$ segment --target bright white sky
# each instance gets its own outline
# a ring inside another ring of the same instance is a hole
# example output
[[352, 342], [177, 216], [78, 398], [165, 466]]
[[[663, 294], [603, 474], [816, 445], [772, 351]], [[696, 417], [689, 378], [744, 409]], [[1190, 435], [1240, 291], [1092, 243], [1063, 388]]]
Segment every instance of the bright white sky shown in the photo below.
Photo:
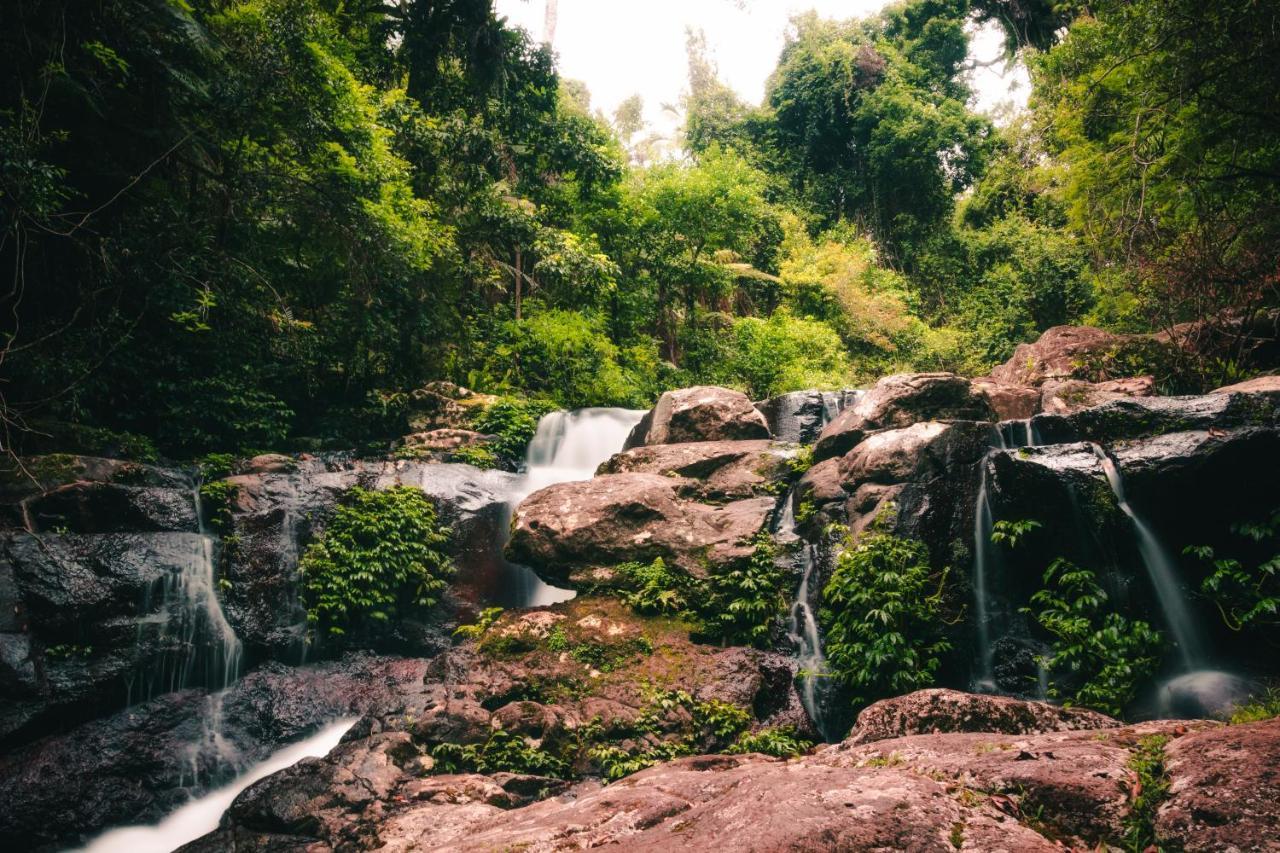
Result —
[[[592, 106], [610, 115], [622, 100], [637, 92], [644, 98], [646, 118], [657, 127], [670, 130], [673, 121], [660, 110], [663, 103], [677, 104], [687, 81], [685, 27], [702, 28], [721, 79], [750, 102], [761, 102], [766, 79], [775, 66], [791, 16], [813, 9], [828, 18], [863, 17], [887, 5], [885, 0], [637, 0], [560, 0], [555, 44], [562, 76], [585, 81], [592, 95]], [[1026, 72], [1020, 67], [1002, 78], [1000, 66], [975, 72], [978, 109], [990, 109], [1005, 100], [1024, 105], [1028, 91]], [[496, 0], [496, 9], [512, 23], [528, 30], [536, 38], [542, 39], [546, 0]], [[973, 52], [981, 60], [990, 60], [1001, 51], [1000, 36], [993, 27], [975, 38]]]

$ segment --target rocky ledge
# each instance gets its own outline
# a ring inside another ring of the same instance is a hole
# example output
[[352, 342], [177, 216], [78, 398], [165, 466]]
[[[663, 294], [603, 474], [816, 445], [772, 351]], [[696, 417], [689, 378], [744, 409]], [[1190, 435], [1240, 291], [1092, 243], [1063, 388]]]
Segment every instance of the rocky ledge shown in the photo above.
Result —
[[[1032, 851], [1156, 845], [1170, 850], [1280, 850], [1280, 720], [1228, 727], [1210, 722], [1149, 722], [1125, 727], [1107, 717], [1034, 703], [943, 691], [925, 691], [868, 707], [847, 741], [785, 760], [757, 754], [689, 756], [641, 771], [613, 784], [590, 781], [572, 784], [499, 773], [422, 774], [422, 751], [409, 734], [359, 726], [327, 758], [304, 761], [249, 788], [234, 802], [217, 831], [183, 848], [187, 851], [464, 850], [551, 851], [606, 846], [627, 850], [726, 849], [766, 851], [836, 849]], [[886, 738], [885, 720], [914, 720], [903, 733]]]

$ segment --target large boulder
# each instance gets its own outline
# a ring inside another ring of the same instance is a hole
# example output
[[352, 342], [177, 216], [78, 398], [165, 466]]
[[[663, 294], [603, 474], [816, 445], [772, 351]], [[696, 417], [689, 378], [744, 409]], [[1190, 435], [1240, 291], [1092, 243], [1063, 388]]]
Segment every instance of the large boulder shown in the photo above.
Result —
[[976, 694], [946, 689], [928, 689], [880, 701], [866, 707], [859, 713], [855, 728], [846, 742], [852, 745], [867, 743], [912, 735], [960, 732], [984, 732], [1011, 735], [1034, 735], [1061, 731], [1094, 730], [1118, 727], [1122, 723], [1112, 718], [1084, 708], [1065, 708], [1041, 702], [1024, 701], [1001, 696]]
[[1263, 392], [1280, 394], [1280, 375], [1266, 375], [1214, 389], [1211, 393], [1218, 394], [1247, 393], [1258, 393]]
[[846, 389], [841, 391], [798, 391], [780, 395], [755, 403], [756, 408], [764, 415], [771, 433], [776, 440], [809, 445], [815, 440], [825, 425], [847, 407], [854, 404], [863, 392], [859, 390]]
[[770, 434], [766, 420], [743, 393], [716, 386], [698, 386], [663, 393], [655, 406], [635, 427], [624, 445], [624, 450], [641, 446], [693, 442], [768, 439]]
[[845, 453], [854, 447], [869, 433], [880, 430], [907, 427], [922, 421], [945, 420], [995, 421], [996, 414], [986, 396], [977, 392], [967, 379], [950, 373], [914, 373], [893, 375], [880, 380], [851, 407], [845, 410], [824, 428], [814, 447], [814, 459], [818, 461]]
[[1039, 386], [1048, 380], [1060, 380], [1077, 378], [1095, 381], [1099, 378], [1090, 366], [1108, 354], [1117, 351], [1130, 340], [1130, 336], [1120, 335], [1090, 326], [1057, 326], [1046, 330], [1035, 342], [1019, 345], [1009, 360], [991, 371], [991, 380], [1010, 385]]
[[986, 398], [998, 420], [1027, 420], [1041, 411], [1041, 392], [1031, 387], [1000, 382], [988, 377], [979, 377], [972, 380], [972, 388]]
[[591, 480], [554, 485], [529, 495], [516, 510], [507, 554], [515, 561], [529, 565], [547, 582], [559, 586], [595, 585], [612, 579], [610, 567], [632, 561], [646, 562], [659, 557], [696, 577], [705, 577], [708, 566], [725, 565], [748, 557], [754, 549], [749, 539], [762, 528], [775, 503], [774, 497], [749, 498], [715, 506], [684, 497], [696, 493], [699, 484], [687, 478], [648, 473], [627, 473], [598, 476]]
[[597, 474], [646, 473], [685, 478], [692, 481], [698, 497], [708, 500], [741, 499], [776, 493], [780, 483], [790, 472], [785, 462], [794, 455], [795, 448], [763, 440], [745, 441], [697, 442], [639, 447], [616, 454], [598, 467]]
[[1041, 387], [1041, 408], [1045, 413], [1068, 414], [1095, 407], [1114, 400], [1129, 398], [1153, 396], [1155, 389], [1154, 377], [1149, 376], [1138, 376], [1093, 383], [1078, 379], [1058, 380], [1046, 380]]

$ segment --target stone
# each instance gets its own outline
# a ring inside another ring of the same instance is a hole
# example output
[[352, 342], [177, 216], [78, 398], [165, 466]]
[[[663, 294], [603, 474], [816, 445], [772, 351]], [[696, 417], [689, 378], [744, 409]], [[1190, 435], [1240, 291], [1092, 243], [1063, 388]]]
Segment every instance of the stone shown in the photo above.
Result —
[[401, 439], [404, 447], [422, 451], [445, 453], [464, 447], [472, 447], [487, 443], [493, 438], [471, 430], [453, 429], [438, 429], [430, 431], [410, 434]]
[[794, 448], [764, 440], [744, 441], [692, 442], [687, 443], [638, 447], [617, 454], [598, 467], [597, 474], [602, 475], [636, 472], [684, 478], [694, 482], [693, 492], [701, 500], [734, 500], [776, 493], [779, 485], [790, 474], [785, 461], [794, 454]]
[[989, 377], [979, 377], [972, 380], [973, 389], [986, 398], [998, 420], [1025, 420], [1032, 417], [1041, 411], [1041, 394], [1035, 389], [1024, 385], [1010, 384], [994, 380]]
[[663, 393], [656, 405], [635, 427], [624, 445], [624, 450], [646, 445], [676, 444], [690, 442], [768, 439], [770, 435], [766, 420], [743, 393], [716, 386], [696, 386]]
[[990, 379], [1008, 385], [1039, 386], [1050, 379], [1095, 379], [1087, 367], [1088, 363], [1119, 347], [1130, 340], [1129, 336], [1119, 335], [1090, 326], [1057, 326], [1046, 330], [1035, 342], [1019, 345], [1009, 360], [991, 371]]
[[869, 433], [880, 430], [907, 427], [922, 421], [949, 420], [994, 421], [997, 417], [986, 397], [976, 391], [967, 379], [950, 373], [912, 373], [884, 377], [862, 396], [856, 404], [844, 411], [824, 428], [814, 447], [814, 460], [818, 461], [847, 453]]
[[749, 498], [711, 506], [681, 497], [697, 487], [693, 480], [644, 472], [599, 475], [592, 480], [557, 484], [531, 494], [516, 509], [507, 551], [512, 560], [527, 564], [547, 582], [559, 586], [575, 586], [609, 582], [609, 567], [631, 561], [648, 562], [658, 557], [696, 577], [705, 577], [708, 565], [724, 565], [750, 556], [753, 548], [749, 540], [764, 525], [776, 502], [772, 497]]
[[854, 730], [846, 741], [850, 746], [912, 735], [963, 732], [980, 732], [1010, 735], [1034, 735], [1061, 731], [1094, 730], [1119, 727], [1122, 723], [1110, 717], [1084, 708], [1065, 708], [1042, 702], [1023, 701], [1007, 697], [969, 693], [935, 687], [870, 704], [859, 713]]
[[1269, 375], [1257, 377], [1237, 383], [1215, 389], [1210, 393], [1219, 394], [1246, 393], [1280, 393], [1280, 375]]
[[863, 392], [859, 390], [846, 389], [841, 391], [798, 391], [780, 395], [755, 403], [755, 407], [764, 415], [770, 431], [775, 440], [803, 444], [812, 444], [825, 425], [847, 407], [854, 404]]
[[1118, 399], [1153, 396], [1155, 388], [1154, 378], [1150, 376], [1140, 376], [1094, 383], [1076, 379], [1062, 380], [1046, 380], [1041, 387], [1042, 392], [1041, 407], [1044, 412], [1055, 414], [1068, 414], [1097, 406]]

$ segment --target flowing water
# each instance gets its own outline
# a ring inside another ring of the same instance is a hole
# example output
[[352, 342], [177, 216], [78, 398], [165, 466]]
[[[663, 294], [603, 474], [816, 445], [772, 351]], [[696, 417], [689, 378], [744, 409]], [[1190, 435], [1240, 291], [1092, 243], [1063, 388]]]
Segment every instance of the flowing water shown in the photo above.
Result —
[[990, 619], [988, 589], [988, 579], [994, 572], [993, 562], [998, 555], [992, 546], [991, 537], [994, 527], [994, 518], [988, 494], [988, 470], [991, 454], [999, 451], [992, 450], [980, 462], [980, 478], [974, 513], [974, 557], [973, 582], [975, 601], [975, 622], [978, 646], [978, 677], [974, 686], [980, 692], [992, 692], [996, 690]]
[[1178, 583], [1174, 563], [1149, 526], [1135, 511], [1127, 501], [1120, 472], [1114, 462], [1099, 445], [1093, 444], [1093, 450], [1104, 472], [1119, 507], [1130, 519], [1134, 527], [1139, 553], [1148, 573], [1169, 629], [1172, 633], [1181, 655], [1184, 671], [1190, 671], [1204, 660], [1204, 644], [1198, 628], [1192, 617], [1185, 598]]
[[823, 737], [829, 739], [819, 698], [819, 681], [826, 676], [826, 661], [823, 652], [818, 624], [814, 614], [814, 597], [811, 592], [813, 577], [819, 563], [816, 553], [816, 546], [805, 543], [802, 553], [802, 578], [789, 613], [788, 634], [795, 646], [800, 683], [802, 704]]
[[[591, 479], [599, 465], [621, 450], [630, 432], [647, 412], [617, 408], [587, 408], [578, 410], [550, 412], [541, 419], [526, 454], [525, 474], [508, 501], [509, 512], [513, 512], [524, 498], [536, 491], [559, 483]], [[570, 599], [576, 593], [546, 584], [525, 566], [509, 565], [512, 587], [507, 598], [509, 606], [522, 607], [543, 606]]]
[[222, 815], [238, 794], [258, 780], [293, 765], [303, 758], [323, 756], [336, 746], [355, 719], [346, 719], [328, 725], [307, 739], [284, 747], [228, 784], [198, 797], [170, 814], [157, 824], [123, 827], [107, 831], [84, 847], [79, 853], [167, 853], [216, 829]]

